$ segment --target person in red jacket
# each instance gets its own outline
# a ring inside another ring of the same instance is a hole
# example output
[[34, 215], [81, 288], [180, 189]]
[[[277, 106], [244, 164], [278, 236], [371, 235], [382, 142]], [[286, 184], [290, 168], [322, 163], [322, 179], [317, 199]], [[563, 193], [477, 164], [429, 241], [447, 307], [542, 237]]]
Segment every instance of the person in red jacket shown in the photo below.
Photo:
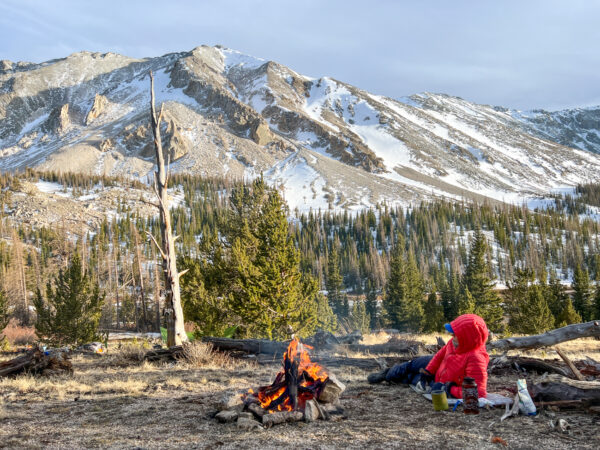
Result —
[[487, 369], [489, 358], [485, 346], [489, 333], [485, 322], [480, 316], [473, 314], [466, 314], [460, 316], [444, 327], [454, 336], [447, 344], [432, 357], [420, 357], [406, 363], [396, 365], [388, 370], [370, 375], [368, 379], [370, 383], [377, 383], [382, 381], [410, 383], [415, 385], [429, 383], [434, 383], [431, 389], [443, 389], [450, 395], [457, 398], [462, 398], [462, 383], [465, 377], [473, 377], [477, 383], [479, 397], [485, 397], [487, 393]]

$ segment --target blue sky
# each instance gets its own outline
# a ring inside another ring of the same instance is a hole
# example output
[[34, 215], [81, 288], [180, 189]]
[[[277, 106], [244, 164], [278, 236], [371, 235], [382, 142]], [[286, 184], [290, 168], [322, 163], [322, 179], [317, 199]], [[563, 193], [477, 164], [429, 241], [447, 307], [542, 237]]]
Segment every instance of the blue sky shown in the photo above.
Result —
[[252, 55], [279, 62], [310, 77], [331, 76], [371, 92], [396, 98], [424, 91], [445, 93], [476, 102], [525, 109], [542, 108], [553, 109], [600, 104], [600, 51], [597, 46], [600, 41], [600, 1], [569, 0], [437, 1], [345, 0], [297, 1], [277, 0], [150, 1], [0, 0], [0, 59], [40, 62], [83, 50], [120, 53], [134, 57], [157, 56], [170, 52], [191, 50], [195, 46], [220, 44]]

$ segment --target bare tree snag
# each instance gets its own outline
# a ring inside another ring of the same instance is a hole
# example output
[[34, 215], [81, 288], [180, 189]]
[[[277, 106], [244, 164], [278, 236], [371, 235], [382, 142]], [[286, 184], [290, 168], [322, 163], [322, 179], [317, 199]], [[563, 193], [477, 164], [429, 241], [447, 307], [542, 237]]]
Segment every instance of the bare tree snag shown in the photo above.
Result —
[[575, 377], [577, 379], [581, 381], [585, 381], [585, 378], [583, 376], [575, 366], [573, 363], [559, 347], [558, 346], [554, 348], [557, 353], [563, 360], [567, 365]]
[[585, 337], [600, 337], [600, 321], [597, 320], [589, 322], [570, 325], [541, 334], [523, 337], [503, 339], [491, 342], [487, 347], [490, 350], [498, 350], [505, 351], [515, 349], [528, 349], [553, 346], [562, 342]]
[[165, 285], [165, 312], [169, 318], [167, 322], [167, 347], [179, 345], [188, 340], [184, 328], [183, 312], [181, 304], [179, 278], [179, 273], [176, 266], [176, 257], [175, 246], [171, 226], [168, 195], [167, 190], [167, 181], [160, 129], [160, 125], [162, 118], [162, 108], [157, 116], [154, 104], [154, 75], [150, 71], [151, 91], [151, 121], [154, 139], [154, 145], [156, 154], [157, 168], [154, 179], [155, 189], [159, 202], [161, 236], [162, 246], [158, 246], [162, 257]]

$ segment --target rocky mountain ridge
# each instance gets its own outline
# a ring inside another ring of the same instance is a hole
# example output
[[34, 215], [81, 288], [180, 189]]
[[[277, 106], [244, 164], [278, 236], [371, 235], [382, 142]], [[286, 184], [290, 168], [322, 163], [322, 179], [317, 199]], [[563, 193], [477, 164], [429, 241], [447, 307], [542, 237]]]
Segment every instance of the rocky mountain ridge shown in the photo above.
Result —
[[398, 100], [372, 94], [335, 79], [307, 77], [277, 63], [248, 56], [226, 48], [202, 46], [190, 51], [141, 60], [111, 53], [104, 54], [83, 52], [40, 64], [0, 62], [0, 171], [16, 171], [26, 167], [145, 178], [153, 169], [152, 133], [149, 127], [149, 71], [154, 71], [157, 102], [164, 104], [164, 145], [173, 171], [248, 178], [263, 173], [268, 180], [281, 186], [291, 208], [364, 208], [382, 201], [407, 204], [438, 197], [521, 202], [526, 198], [548, 196], [553, 190], [596, 179], [600, 164], [600, 109], [526, 113], [474, 103], [446, 95], [425, 93]]

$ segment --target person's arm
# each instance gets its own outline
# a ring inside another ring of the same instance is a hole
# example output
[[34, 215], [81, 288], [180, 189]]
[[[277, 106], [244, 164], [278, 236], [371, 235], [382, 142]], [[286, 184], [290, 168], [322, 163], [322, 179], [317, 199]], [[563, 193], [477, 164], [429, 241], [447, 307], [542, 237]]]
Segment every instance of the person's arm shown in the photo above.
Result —
[[[478, 357], [472, 356], [467, 360], [467, 364], [465, 372], [465, 377], [470, 377], [474, 378], [478, 389], [478, 396], [481, 398], [487, 396], [487, 358], [483, 357]], [[451, 395], [456, 398], [462, 398], [462, 387], [458, 386], [453, 386], [450, 390]]]
[[431, 375], [435, 375], [444, 358], [446, 354], [447, 347], [449, 344], [452, 345], [452, 341], [448, 341], [450, 342], [437, 352], [427, 366], [426, 369]]

